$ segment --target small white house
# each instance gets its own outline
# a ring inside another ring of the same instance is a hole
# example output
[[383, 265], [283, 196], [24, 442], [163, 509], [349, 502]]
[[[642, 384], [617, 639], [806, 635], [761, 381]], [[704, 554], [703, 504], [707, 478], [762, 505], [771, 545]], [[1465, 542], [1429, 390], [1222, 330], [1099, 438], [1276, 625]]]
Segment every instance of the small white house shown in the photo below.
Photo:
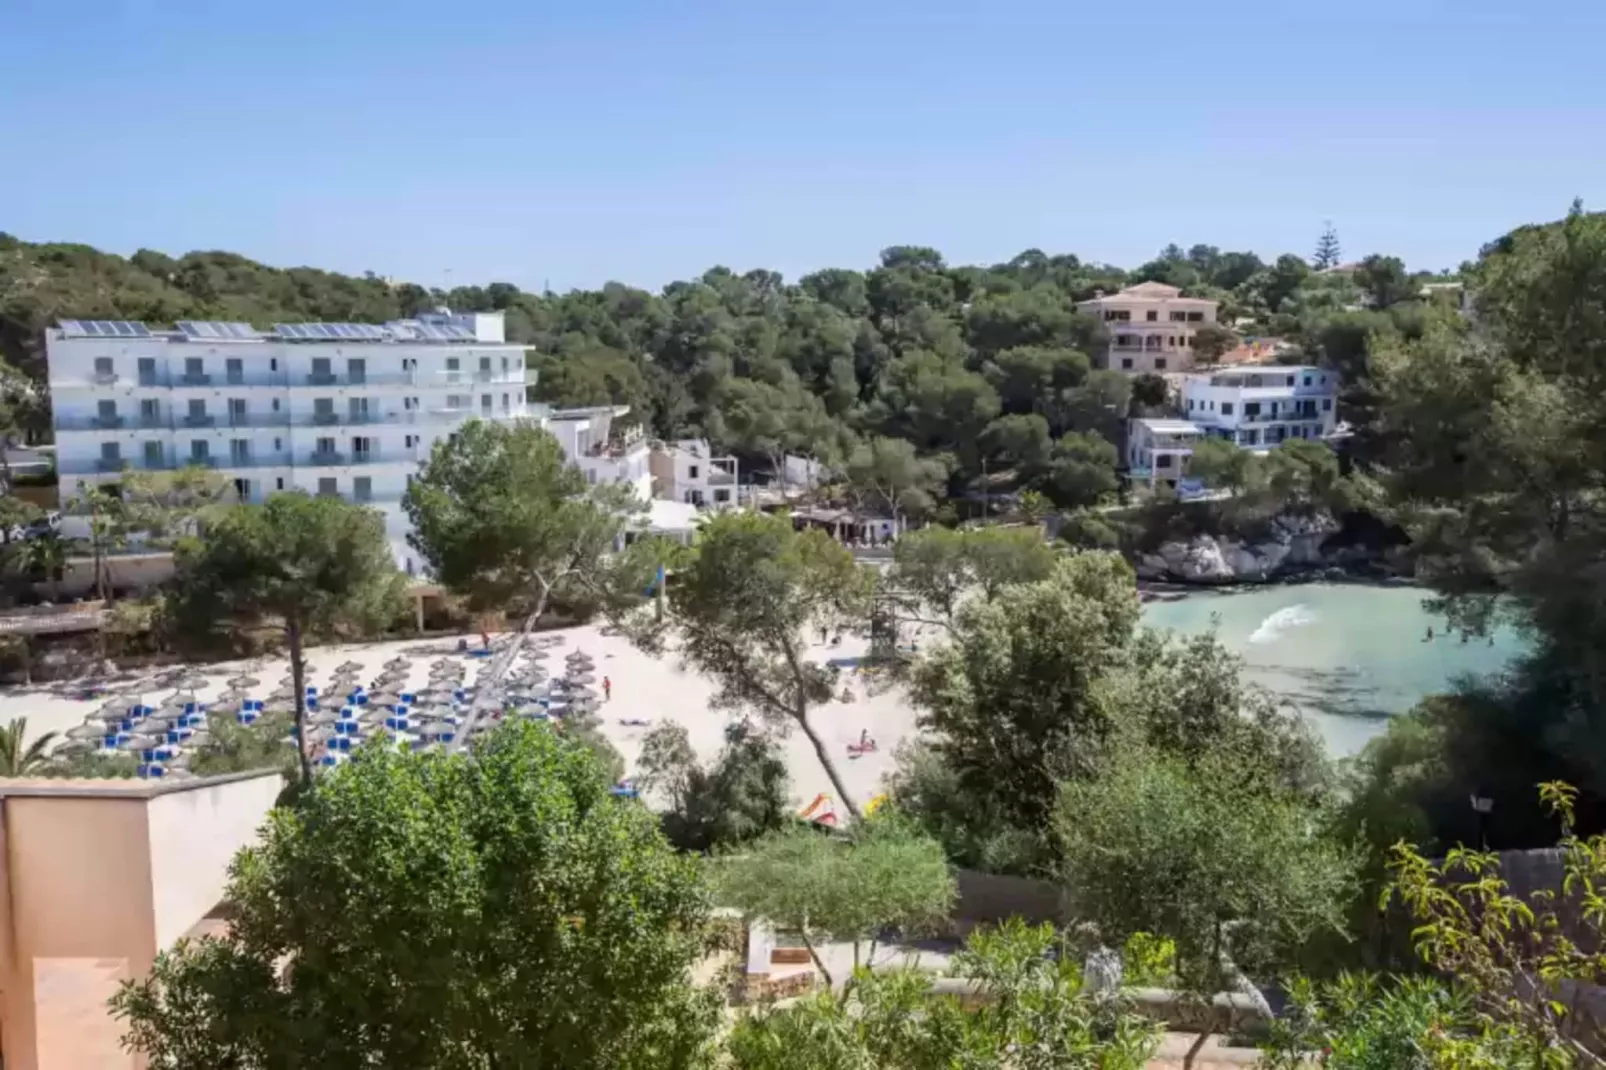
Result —
[[1197, 425], [1187, 420], [1159, 418], [1139, 418], [1129, 420], [1126, 459], [1129, 477], [1133, 482], [1147, 485], [1151, 490], [1162, 484], [1175, 488], [1180, 480], [1185, 477], [1194, 446], [1204, 437], [1204, 431]]
[[655, 499], [717, 509], [731, 508], [738, 504], [739, 462], [735, 456], [715, 456], [706, 440], [688, 439], [654, 445], [649, 460]]

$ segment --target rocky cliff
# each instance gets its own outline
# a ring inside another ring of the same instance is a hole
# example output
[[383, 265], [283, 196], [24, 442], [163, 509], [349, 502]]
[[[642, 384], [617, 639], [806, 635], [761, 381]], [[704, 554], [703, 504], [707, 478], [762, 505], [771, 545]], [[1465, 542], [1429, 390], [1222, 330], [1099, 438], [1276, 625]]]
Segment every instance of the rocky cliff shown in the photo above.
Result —
[[[1308, 516], [1283, 515], [1273, 520], [1265, 537], [1253, 540], [1241, 540], [1226, 536], [1198, 535], [1187, 541], [1170, 541], [1161, 545], [1156, 552], [1139, 555], [1134, 563], [1139, 578], [1199, 584], [1224, 584], [1271, 581], [1291, 574], [1342, 568], [1357, 562], [1357, 553], [1352, 547], [1328, 545], [1341, 526], [1332, 516], [1324, 512]], [[1362, 550], [1359, 557], [1371, 557]]]

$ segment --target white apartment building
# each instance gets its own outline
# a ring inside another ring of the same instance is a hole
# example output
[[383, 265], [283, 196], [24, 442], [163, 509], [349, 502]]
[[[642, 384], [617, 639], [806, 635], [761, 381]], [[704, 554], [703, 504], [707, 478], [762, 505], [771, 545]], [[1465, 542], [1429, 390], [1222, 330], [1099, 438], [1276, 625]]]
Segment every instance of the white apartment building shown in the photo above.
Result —
[[1100, 320], [1109, 337], [1097, 358], [1098, 367], [1137, 373], [1187, 372], [1193, 365], [1193, 334], [1201, 325], [1217, 323], [1218, 302], [1181, 296], [1180, 288], [1152, 281], [1130, 286], [1112, 295], [1100, 295], [1078, 304], [1078, 308]]
[[1208, 434], [1228, 438], [1247, 449], [1268, 449], [1290, 438], [1319, 440], [1331, 437], [1337, 426], [1338, 377], [1332, 371], [1312, 366], [1255, 366], [1187, 376], [1182, 384], [1182, 407], [1185, 418], [1201, 427]]
[[655, 497], [659, 499], [715, 509], [734, 507], [738, 502], [739, 460], [733, 456], [715, 456], [708, 442], [699, 438], [657, 444], [652, 451], [650, 461]]
[[545, 417], [546, 407], [527, 403], [524, 346], [505, 343], [501, 313], [456, 315], [442, 314], [386, 324], [280, 324], [265, 332], [242, 323], [182, 322], [170, 329], [125, 322], [64, 320], [46, 336], [61, 498], [65, 504], [84, 483], [115, 482], [123, 470], [169, 470], [200, 463], [231, 477], [241, 501], [258, 502], [275, 491], [296, 489], [369, 503], [382, 512], [397, 564], [414, 574], [421, 565], [405, 541], [409, 526], [399, 503], [410, 479], [434, 442], [470, 418], [505, 420]]

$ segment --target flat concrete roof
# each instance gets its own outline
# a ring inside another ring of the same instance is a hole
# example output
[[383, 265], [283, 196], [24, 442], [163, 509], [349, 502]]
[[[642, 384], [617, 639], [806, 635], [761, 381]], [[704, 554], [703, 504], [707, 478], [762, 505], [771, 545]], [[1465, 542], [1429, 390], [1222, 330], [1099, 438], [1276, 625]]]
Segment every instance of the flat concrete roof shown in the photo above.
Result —
[[174, 780], [139, 778], [48, 778], [42, 777], [0, 778], [0, 797], [84, 797], [141, 799], [269, 776], [282, 777], [282, 772], [277, 767], [258, 770]]

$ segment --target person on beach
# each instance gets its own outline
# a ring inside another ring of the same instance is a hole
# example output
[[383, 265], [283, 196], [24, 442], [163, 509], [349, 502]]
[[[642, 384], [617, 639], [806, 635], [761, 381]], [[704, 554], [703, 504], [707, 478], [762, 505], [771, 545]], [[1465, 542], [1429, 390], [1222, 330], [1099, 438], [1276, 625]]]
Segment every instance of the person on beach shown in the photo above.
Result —
[[602, 685], [605, 701], [611, 701], [611, 678], [605, 675], [602, 680]]

